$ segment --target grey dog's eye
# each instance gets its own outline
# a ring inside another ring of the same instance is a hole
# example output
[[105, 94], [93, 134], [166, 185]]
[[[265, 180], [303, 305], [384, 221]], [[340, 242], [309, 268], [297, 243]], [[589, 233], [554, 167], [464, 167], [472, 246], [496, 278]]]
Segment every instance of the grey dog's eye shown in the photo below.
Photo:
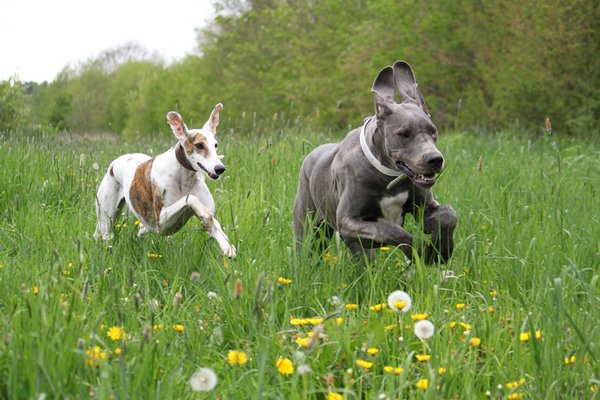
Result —
[[216, 142], [214, 146], [216, 148], [218, 148], [218, 144]]
[[202, 143], [198, 143], [195, 145], [196, 149], [201, 150], [205, 149], [204, 148], [204, 144]]

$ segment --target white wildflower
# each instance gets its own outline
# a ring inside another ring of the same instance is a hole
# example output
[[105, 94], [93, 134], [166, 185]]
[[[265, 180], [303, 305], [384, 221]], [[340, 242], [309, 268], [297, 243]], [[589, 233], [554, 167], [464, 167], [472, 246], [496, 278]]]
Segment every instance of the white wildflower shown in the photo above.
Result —
[[207, 392], [212, 391], [216, 387], [217, 381], [217, 377], [214, 371], [208, 368], [200, 368], [192, 375], [189, 381], [192, 390], [199, 392]]
[[414, 331], [415, 335], [421, 339], [427, 339], [433, 336], [435, 329], [433, 323], [427, 320], [423, 320], [416, 322], [414, 325]]
[[389, 308], [395, 311], [400, 312], [404, 312], [408, 311], [411, 307], [412, 301], [410, 297], [405, 291], [398, 290], [391, 293], [388, 297], [387, 301]]

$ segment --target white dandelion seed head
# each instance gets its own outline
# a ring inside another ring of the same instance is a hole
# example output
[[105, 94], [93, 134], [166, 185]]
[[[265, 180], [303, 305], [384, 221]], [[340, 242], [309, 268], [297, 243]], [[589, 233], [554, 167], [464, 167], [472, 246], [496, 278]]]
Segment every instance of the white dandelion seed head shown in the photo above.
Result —
[[297, 371], [298, 374], [301, 375], [307, 374], [312, 372], [311, 366], [304, 364], [298, 366]]
[[[399, 312], [404, 312], [408, 311], [411, 307], [412, 301], [410, 297], [406, 292], [399, 290], [390, 293], [387, 300], [388, 307], [393, 310]], [[399, 302], [404, 302], [405, 304], [404, 308], [398, 309], [395, 304]]]
[[294, 354], [294, 357], [297, 361], [302, 362], [306, 359], [306, 356], [304, 352], [298, 351], [296, 351], [292, 354]]
[[414, 331], [415, 335], [421, 339], [427, 339], [432, 337], [435, 331], [435, 329], [434, 324], [427, 320], [422, 320], [417, 322], [414, 325]]
[[212, 391], [216, 387], [217, 383], [217, 376], [214, 371], [208, 368], [200, 368], [192, 375], [189, 381], [192, 390], [199, 392], [207, 392]]
[[100, 167], [98, 163], [93, 163], [92, 168], [97, 171], [101, 168]]
[[216, 292], [211, 291], [207, 293], [207, 297], [212, 300], [218, 300], [219, 298], [219, 297]]
[[337, 296], [333, 296], [329, 299], [329, 303], [333, 306], [336, 307], [340, 305], [341, 305], [341, 301], [339, 297]]

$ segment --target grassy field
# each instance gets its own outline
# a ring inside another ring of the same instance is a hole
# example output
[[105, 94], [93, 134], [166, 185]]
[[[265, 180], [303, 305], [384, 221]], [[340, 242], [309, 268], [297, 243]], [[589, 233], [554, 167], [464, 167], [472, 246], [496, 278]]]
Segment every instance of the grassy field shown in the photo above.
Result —
[[[146, 236], [138, 240], [135, 218], [125, 214], [120, 218], [115, 240], [98, 244], [91, 238], [95, 226], [94, 193], [110, 160], [128, 151], [161, 153], [171, 145], [172, 137], [166, 128], [155, 140], [124, 144], [115, 141], [68, 138], [0, 138], [0, 398], [149, 398], [164, 399], [187, 398], [377, 399], [416, 398], [600, 398], [600, 283], [600, 145], [592, 141], [576, 141], [555, 136], [507, 134], [484, 136], [457, 133], [441, 135], [439, 146], [447, 159], [447, 170], [434, 189], [439, 201], [452, 204], [459, 216], [454, 257], [448, 265], [430, 266], [407, 262], [399, 249], [380, 249], [375, 260], [366, 266], [353, 260], [344, 245], [332, 240], [326, 253], [298, 257], [293, 247], [291, 212], [301, 160], [314, 146], [332, 139], [303, 131], [270, 134], [251, 139], [220, 135], [228, 173], [220, 181], [208, 183], [217, 202], [217, 216], [238, 251], [237, 260], [224, 260], [217, 246], [194, 221], [173, 237]], [[211, 392], [195, 393], [187, 381], [200, 366], [214, 370], [219, 381]], [[405, 290], [412, 298], [412, 308], [403, 315], [381, 306], [393, 290]], [[413, 332], [414, 319], [424, 312], [436, 328], [432, 338], [421, 341]], [[279, 363], [279, 358], [290, 360], [294, 371]], [[235, 358], [229, 351], [241, 351], [248, 357]], [[416, 230], [414, 221], [408, 221], [407, 229]]]

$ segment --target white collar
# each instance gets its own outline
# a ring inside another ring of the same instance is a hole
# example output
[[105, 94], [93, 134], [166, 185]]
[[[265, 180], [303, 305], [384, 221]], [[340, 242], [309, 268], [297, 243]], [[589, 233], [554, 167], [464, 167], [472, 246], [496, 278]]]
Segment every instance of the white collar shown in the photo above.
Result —
[[406, 176], [402, 171], [392, 169], [385, 166], [378, 160], [372, 152], [368, 145], [366, 140], [365, 131], [366, 125], [370, 122], [373, 117], [367, 117], [360, 131], [360, 143], [363, 153], [372, 166], [376, 168], [380, 172], [385, 175], [395, 177], [397, 178], [393, 180], [386, 186], [388, 190], [394, 186], [401, 180]]

